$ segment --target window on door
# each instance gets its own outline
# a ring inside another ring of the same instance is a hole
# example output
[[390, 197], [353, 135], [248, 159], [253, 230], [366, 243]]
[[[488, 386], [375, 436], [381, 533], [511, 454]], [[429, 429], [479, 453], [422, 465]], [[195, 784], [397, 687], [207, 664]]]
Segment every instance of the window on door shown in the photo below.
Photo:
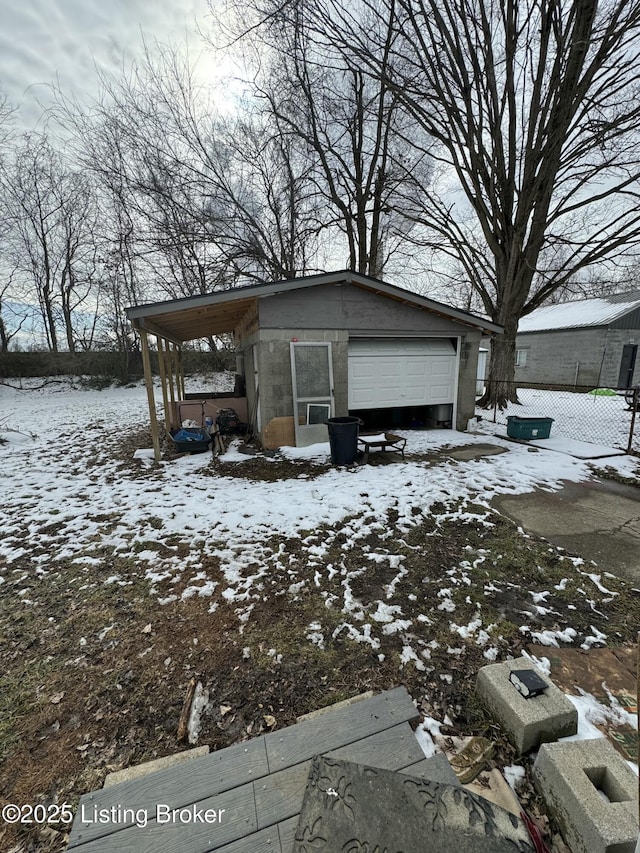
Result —
[[297, 446], [307, 446], [311, 444], [328, 441], [327, 419], [333, 415], [334, 409], [332, 358], [330, 342], [290, 342], [294, 412], [294, 426]]

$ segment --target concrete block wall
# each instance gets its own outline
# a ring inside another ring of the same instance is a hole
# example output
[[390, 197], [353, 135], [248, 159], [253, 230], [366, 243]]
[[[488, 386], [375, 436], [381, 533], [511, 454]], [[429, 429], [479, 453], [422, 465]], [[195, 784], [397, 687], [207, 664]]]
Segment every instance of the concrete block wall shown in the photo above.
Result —
[[[523, 367], [516, 367], [515, 374], [516, 382], [542, 383], [616, 388], [618, 384], [623, 345], [628, 344], [640, 345], [640, 330], [606, 328], [602, 327], [541, 332], [517, 335], [516, 348], [527, 350], [527, 364]], [[640, 382], [640, 356], [635, 364], [634, 383]]]
[[301, 341], [331, 342], [333, 369], [335, 408], [336, 417], [347, 415], [347, 381], [348, 336], [346, 331], [338, 330], [262, 329], [258, 337], [258, 356], [260, 368], [260, 386], [259, 391], [262, 429], [275, 417], [293, 417], [293, 396], [291, 370], [290, 342], [294, 337]]
[[465, 431], [468, 420], [475, 414], [475, 398], [477, 374], [478, 353], [481, 335], [480, 331], [471, 330], [460, 340], [460, 358], [458, 382], [457, 399], [456, 429]]
[[523, 367], [516, 367], [515, 374], [516, 382], [528, 382], [571, 385], [577, 384], [596, 386], [598, 382], [607, 332], [604, 328], [561, 330], [518, 335], [516, 339], [516, 349], [527, 349], [527, 364]]
[[325, 327], [347, 331], [356, 331], [362, 335], [385, 335], [417, 333], [421, 335], [430, 333], [456, 335], [467, 327], [454, 320], [429, 311], [424, 311], [381, 294], [376, 294], [353, 285], [340, 283], [331, 285], [325, 285], [275, 295], [259, 301], [259, 322], [262, 329], [295, 329], [298, 336], [301, 329], [315, 330], [321, 321]]

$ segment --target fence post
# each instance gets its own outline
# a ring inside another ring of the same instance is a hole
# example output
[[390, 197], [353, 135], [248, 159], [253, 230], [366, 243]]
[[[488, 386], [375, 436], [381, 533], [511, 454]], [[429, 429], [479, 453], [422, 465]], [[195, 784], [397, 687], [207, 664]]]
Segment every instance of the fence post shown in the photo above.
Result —
[[632, 401], [632, 410], [628, 445], [626, 453], [631, 455], [633, 448], [633, 441], [634, 435], [636, 414], [638, 407], [640, 404], [640, 386], [635, 386]]

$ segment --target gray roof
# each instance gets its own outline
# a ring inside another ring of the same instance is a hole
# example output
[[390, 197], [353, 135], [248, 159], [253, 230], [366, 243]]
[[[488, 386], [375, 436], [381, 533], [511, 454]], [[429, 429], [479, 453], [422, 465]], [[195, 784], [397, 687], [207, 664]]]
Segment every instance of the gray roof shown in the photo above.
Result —
[[521, 319], [518, 328], [519, 333], [549, 330], [606, 326], [640, 307], [640, 290], [604, 297], [578, 300], [541, 307]]

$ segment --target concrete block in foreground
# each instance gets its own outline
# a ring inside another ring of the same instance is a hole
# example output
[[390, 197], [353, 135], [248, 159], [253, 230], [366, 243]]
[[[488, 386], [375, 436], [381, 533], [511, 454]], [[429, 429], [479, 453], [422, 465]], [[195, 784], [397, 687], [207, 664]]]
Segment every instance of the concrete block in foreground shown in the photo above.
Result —
[[[479, 698], [495, 719], [499, 722], [518, 751], [524, 753], [546, 742], [577, 733], [578, 717], [577, 710], [566, 696], [553, 683], [546, 675], [535, 668], [529, 658], [523, 658], [485, 666], [478, 671], [476, 691]], [[520, 694], [509, 680], [511, 670], [534, 669], [549, 686], [540, 696], [527, 699]]]
[[550, 813], [557, 819], [566, 842], [574, 853], [634, 853], [638, 836], [638, 779], [628, 765], [604, 737], [590, 740], [545, 744], [541, 747], [533, 767], [534, 782], [541, 794]]

